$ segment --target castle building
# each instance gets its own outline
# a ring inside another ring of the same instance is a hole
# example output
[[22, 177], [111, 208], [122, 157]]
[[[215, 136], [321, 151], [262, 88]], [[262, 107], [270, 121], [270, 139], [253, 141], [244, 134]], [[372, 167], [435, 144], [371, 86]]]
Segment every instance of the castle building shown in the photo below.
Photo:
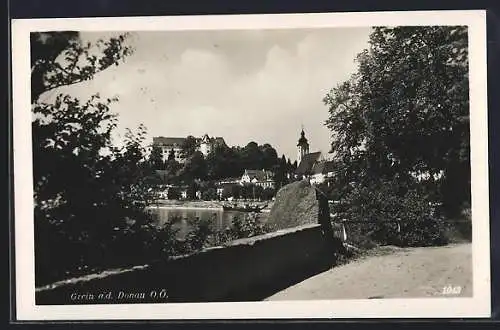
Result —
[[207, 135], [209, 134], [205, 134], [201, 139], [197, 139], [199, 144], [199, 148], [200, 152], [202, 152], [204, 156], [207, 156], [215, 147], [220, 145], [224, 146], [226, 145], [224, 139], [221, 137], [214, 137], [212, 138]]
[[[186, 160], [182, 150], [184, 142], [186, 141], [186, 138], [176, 137], [166, 137], [161, 136], [157, 137], [153, 137], [153, 145], [161, 148], [162, 152], [163, 160], [166, 161], [173, 150], [174, 156], [176, 161], [183, 164]], [[217, 145], [226, 145], [224, 139], [221, 137], [210, 137], [206, 134], [201, 138], [196, 138], [197, 145], [197, 149], [206, 157]]]
[[182, 152], [182, 145], [186, 139], [177, 137], [165, 137], [162, 136], [158, 137], [153, 137], [153, 146], [161, 148], [163, 160], [166, 161], [173, 150], [175, 160], [180, 163], [185, 163], [185, 158]]

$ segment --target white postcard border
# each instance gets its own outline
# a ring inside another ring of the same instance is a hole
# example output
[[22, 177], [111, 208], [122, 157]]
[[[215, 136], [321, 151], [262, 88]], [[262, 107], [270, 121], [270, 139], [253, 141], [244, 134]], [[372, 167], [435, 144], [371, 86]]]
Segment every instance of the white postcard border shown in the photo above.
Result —
[[[64, 320], [217, 319], [277, 319], [300, 318], [412, 318], [490, 317], [490, 293], [489, 189], [488, 172], [488, 147], [486, 82], [487, 73], [486, 60], [486, 11], [422, 11], [416, 12], [339, 13], [305, 14], [194, 16], [160, 17], [29, 19], [12, 20], [13, 121], [15, 217], [16, 312], [18, 320]], [[473, 298], [394, 299], [263, 302], [217, 303], [190, 303], [99, 305], [35, 306], [32, 155], [31, 150], [30, 61], [29, 34], [33, 31], [60, 31], [64, 30], [89, 31], [145, 31], [168, 30], [309, 28], [379, 26], [396, 26], [401, 25], [467, 25], [469, 29], [471, 149], [473, 240]]]

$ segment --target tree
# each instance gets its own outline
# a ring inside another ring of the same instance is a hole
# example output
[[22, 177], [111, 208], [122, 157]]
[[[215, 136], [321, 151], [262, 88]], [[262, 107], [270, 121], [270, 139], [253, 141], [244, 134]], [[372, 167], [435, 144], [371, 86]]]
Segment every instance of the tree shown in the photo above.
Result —
[[152, 148], [151, 153], [149, 159], [149, 161], [152, 167], [157, 170], [164, 170], [165, 168], [165, 163], [163, 160], [163, 156], [162, 149], [158, 146], [154, 145]]
[[259, 147], [261, 151], [262, 157], [262, 163], [260, 167], [257, 168], [260, 169], [272, 170], [274, 167], [278, 162], [278, 158], [276, 150], [269, 144], [265, 144]]
[[232, 186], [224, 186], [222, 190], [221, 197], [221, 199], [225, 200], [230, 197], [234, 197], [233, 192]]
[[240, 197], [244, 199], [252, 199], [254, 198], [255, 186], [254, 184], [244, 184], [240, 189]]
[[224, 145], [218, 145], [206, 156], [207, 172], [207, 176], [212, 180], [217, 180], [235, 175], [238, 170], [235, 166], [237, 161], [234, 154], [231, 149]]
[[295, 171], [294, 165], [292, 163], [290, 159], [290, 158], [287, 159], [286, 168], [287, 174], [292, 173]]
[[127, 56], [131, 54], [132, 49], [124, 44], [127, 34], [123, 34], [106, 40], [100, 40], [95, 44], [88, 43], [84, 45], [79, 37], [79, 33], [74, 31], [67, 31], [65, 32], [32, 32], [30, 35], [31, 57], [31, 87], [32, 103], [36, 102], [43, 93], [57, 88], [63, 86], [70, 85], [92, 79], [94, 75], [112, 65], [116, 65]]
[[189, 182], [187, 186], [186, 195], [187, 199], [192, 200], [197, 199], [197, 192], [198, 192], [200, 188], [200, 184], [193, 180], [194, 181]]
[[215, 200], [216, 200], [218, 196], [217, 197], [217, 192], [215, 188], [211, 187], [206, 190], [202, 192], [202, 199], [206, 201]]
[[274, 197], [275, 193], [275, 190], [271, 188], [265, 188], [262, 193], [262, 199], [266, 200], [270, 200]]
[[244, 169], [261, 169], [262, 165], [262, 151], [259, 147], [257, 143], [252, 141], [247, 144], [241, 151], [241, 161]]
[[184, 181], [190, 182], [196, 179], [202, 180], [206, 179], [207, 175], [207, 165], [203, 155], [200, 151], [197, 151], [188, 158], [184, 164], [181, 175]]
[[186, 159], [190, 157], [197, 151], [198, 145], [196, 138], [191, 135], [189, 135], [184, 141], [181, 146], [183, 154]]
[[111, 134], [117, 123], [117, 116], [110, 111], [109, 105], [117, 99], [101, 100], [98, 94], [84, 101], [60, 93], [51, 104], [41, 101], [40, 96], [59, 87], [78, 83], [92, 79], [95, 74], [119, 62], [132, 52], [125, 44], [125, 35], [92, 44], [83, 44], [77, 32], [46, 32], [31, 34], [33, 163], [35, 232], [35, 280], [38, 285], [97, 268], [111, 267], [137, 261], [152, 251], [147, 243], [155, 239], [150, 216], [143, 210], [150, 198], [145, 180], [152, 172], [144, 157], [145, 151], [143, 147], [145, 128], [140, 126], [137, 132], [128, 131], [122, 148], [111, 144]]
[[177, 161], [169, 156], [169, 158], [166, 162], [165, 167], [167, 174], [168, 180], [169, 182], [173, 182], [178, 181], [179, 175], [180, 170], [182, 169], [182, 165]]
[[375, 28], [370, 36], [370, 47], [357, 56], [358, 70], [350, 79], [332, 89], [324, 99], [330, 114], [326, 124], [332, 132], [332, 149], [341, 180], [346, 188], [349, 182], [361, 182], [377, 178], [384, 180], [397, 179], [408, 187], [425, 184], [427, 188], [425, 192], [432, 200], [443, 202], [445, 209], [450, 216], [457, 213], [464, 203], [470, 203], [469, 121], [467, 28], [459, 26], [425, 26], [419, 27]]
[[242, 188], [241, 186], [236, 184], [231, 186], [231, 195], [234, 199], [238, 199], [242, 197]]
[[284, 154], [282, 156], [279, 160], [277, 165], [275, 165], [274, 175], [274, 179], [275, 183], [278, 188], [288, 183], [287, 174], [289, 173], [287, 167], [287, 162]]
[[253, 189], [252, 196], [253, 194], [252, 198], [261, 200], [261, 199], [265, 198], [263, 197], [264, 193], [264, 188], [260, 186], [256, 185], [253, 185]]
[[172, 200], [179, 199], [180, 199], [181, 195], [179, 188], [175, 187], [169, 187], [168, 190], [167, 194], [167, 198]]

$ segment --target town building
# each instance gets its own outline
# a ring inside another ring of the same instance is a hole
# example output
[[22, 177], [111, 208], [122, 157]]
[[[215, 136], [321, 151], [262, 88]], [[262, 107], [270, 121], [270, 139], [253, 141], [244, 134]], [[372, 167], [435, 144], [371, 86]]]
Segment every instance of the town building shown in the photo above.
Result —
[[320, 152], [314, 152], [312, 153], [304, 154], [300, 162], [298, 162], [298, 166], [295, 172], [295, 174], [296, 178], [300, 179], [304, 179], [308, 178], [313, 174], [313, 170], [314, 166], [322, 160], [322, 153]]
[[309, 154], [309, 144], [307, 138], [305, 137], [305, 133], [303, 129], [302, 128], [301, 135], [301, 136], [298, 141], [297, 147], [298, 151], [297, 156], [297, 163], [300, 164], [302, 160], [305, 155]]
[[[182, 149], [183, 145], [187, 138], [177, 137], [167, 137], [159, 136], [157, 137], [153, 137], [153, 146], [160, 147], [162, 151], [162, 156], [164, 161], [167, 160], [171, 152], [173, 152], [175, 160], [180, 163], [184, 163], [186, 159]], [[200, 138], [196, 138], [197, 145], [197, 149], [206, 157], [217, 145], [226, 145], [224, 139], [221, 137], [210, 137], [206, 134]]]
[[298, 166], [295, 172], [295, 179], [307, 179], [313, 184], [322, 184], [330, 180], [327, 180], [334, 177], [334, 163], [328, 160], [328, 157], [320, 151], [309, 153], [309, 144], [303, 128], [297, 145], [298, 149]]
[[332, 161], [328, 161], [324, 160], [326, 161], [321, 161], [314, 164], [311, 172], [310, 179], [310, 184], [321, 184], [325, 183], [330, 186], [330, 179], [334, 178], [335, 173], [334, 168], [334, 164]]
[[263, 188], [267, 188], [274, 189], [275, 183], [273, 178], [273, 174], [271, 171], [261, 170], [247, 170], [243, 174], [240, 180], [240, 185], [249, 184], [253, 184], [257, 186], [261, 186]]

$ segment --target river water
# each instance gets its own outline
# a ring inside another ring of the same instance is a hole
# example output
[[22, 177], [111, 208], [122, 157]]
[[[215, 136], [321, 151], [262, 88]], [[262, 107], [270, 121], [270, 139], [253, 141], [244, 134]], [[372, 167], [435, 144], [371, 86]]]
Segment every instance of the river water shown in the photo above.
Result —
[[[163, 207], [159, 207], [151, 207], [150, 210], [154, 216], [154, 217], [160, 226], [168, 221], [173, 221], [173, 227], [179, 229], [179, 234], [182, 236], [190, 230], [190, 222], [197, 219], [210, 221], [212, 225], [212, 229], [216, 231], [222, 231], [231, 225], [233, 218], [237, 216], [243, 217], [249, 213], [234, 211], [224, 211], [221, 207], [220, 209], [212, 208], [214, 209], [194, 208], [183, 208]], [[258, 214], [261, 220], [266, 218], [268, 213], [264, 212]]]

